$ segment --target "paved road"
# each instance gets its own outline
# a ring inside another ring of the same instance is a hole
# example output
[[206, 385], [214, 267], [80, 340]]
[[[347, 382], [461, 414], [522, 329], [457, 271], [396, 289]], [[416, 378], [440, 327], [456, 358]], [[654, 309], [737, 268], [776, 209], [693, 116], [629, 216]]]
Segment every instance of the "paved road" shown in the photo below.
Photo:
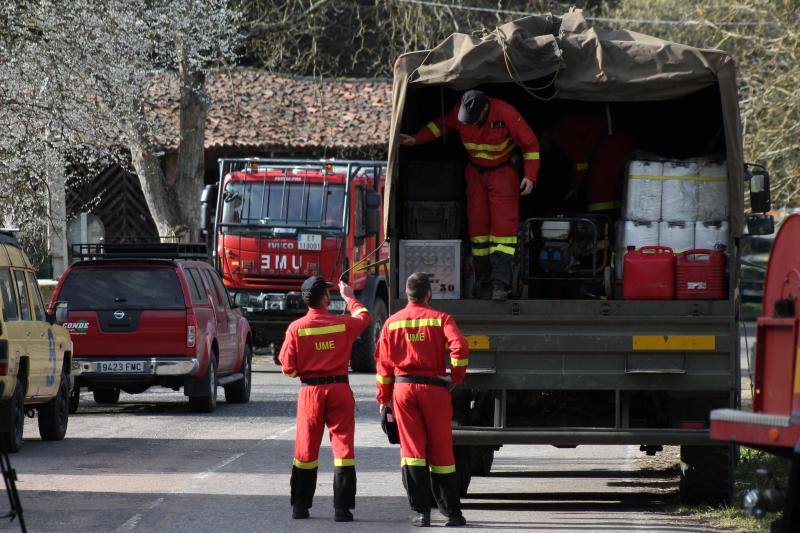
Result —
[[[328, 442], [323, 443], [318, 493], [310, 521], [292, 521], [289, 516], [288, 484], [293, 442], [296, 383], [276, 373], [256, 373], [252, 400], [248, 405], [229, 405], [222, 401], [212, 415], [191, 415], [182, 394], [159, 389], [140, 396], [123, 395], [118, 406], [98, 406], [84, 392], [79, 413], [71, 417], [67, 439], [59, 443], [40, 442], [34, 419], [27, 421], [23, 450], [12, 457], [30, 531], [153, 531], [164, 532], [233, 531], [239, 532], [288, 531], [410, 531], [409, 512], [399, 473], [399, 447], [388, 445], [378, 426], [372, 376], [358, 375], [352, 379], [357, 399], [357, 457], [359, 490], [354, 524], [337, 524], [332, 521], [332, 470]], [[464, 500], [465, 514], [472, 528], [487, 531], [703, 531], [694, 522], [667, 513], [674, 500], [674, 471], [660, 470], [657, 462], [647, 464], [636, 447], [589, 446], [563, 450], [543, 446], [535, 447], [508, 446], [498, 452], [491, 477], [473, 479], [472, 497]], [[443, 526], [442, 518], [434, 513], [435, 526]], [[13, 530], [9, 524], [0, 521], [0, 530]], [[0, 514], [6, 501], [0, 498]]]

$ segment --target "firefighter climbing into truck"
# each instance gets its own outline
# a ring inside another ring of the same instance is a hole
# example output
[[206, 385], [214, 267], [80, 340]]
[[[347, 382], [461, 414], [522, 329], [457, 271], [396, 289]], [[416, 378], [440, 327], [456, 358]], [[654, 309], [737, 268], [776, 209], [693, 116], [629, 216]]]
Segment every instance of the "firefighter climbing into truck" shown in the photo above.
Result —
[[[279, 346], [289, 323], [306, 313], [300, 288], [304, 279], [317, 275], [333, 280], [343, 279], [354, 288], [357, 297], [369, 310], [373, 321], [354, 344], [350, 364], [354, 371], [374, 372], [374, 347], [388, 313], [388, 297], [381, 221], [382, 195], [385, 178], [385, 161], [331, 161], [243, 158], [239, 159], [219, 159], [219, 183], [206, 186], [201, 199], [202, 225], [214, 264], [221, 274], [232, 301], [243, 310], [251, 325], [257, 347]], [[345, 300], [333, 292], [328, 310], [337, 313], [346, 313]]]

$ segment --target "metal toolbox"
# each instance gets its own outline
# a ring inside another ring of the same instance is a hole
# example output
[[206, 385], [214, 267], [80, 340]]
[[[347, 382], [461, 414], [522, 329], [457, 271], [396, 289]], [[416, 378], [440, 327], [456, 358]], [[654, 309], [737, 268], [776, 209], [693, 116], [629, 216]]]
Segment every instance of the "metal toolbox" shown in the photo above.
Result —
[[399, 240], [399, 282], [401, 297], [404, 293], [405, 281], [409, 275], [415, 272], [425, 272], [431, 274], [431, 282], [433, 299], [461, 299], [461, 240]]

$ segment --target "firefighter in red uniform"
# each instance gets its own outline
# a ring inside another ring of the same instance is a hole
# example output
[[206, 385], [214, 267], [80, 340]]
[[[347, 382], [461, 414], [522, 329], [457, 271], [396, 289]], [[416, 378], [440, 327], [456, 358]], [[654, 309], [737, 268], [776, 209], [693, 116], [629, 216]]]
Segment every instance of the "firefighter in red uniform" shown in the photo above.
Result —
[[[466, 169], [468, 219], [472, 250], [480, 297], [506, 300], [511, 283], [513, 259], [517, 243], [519, 208], [519, 195], [530, 195], [535, 185], [539, 168], [539, 143], [537, 137], [515, 108], [504, 101], [488, 97], [481, 91], [471, 90], [464, 93], [461, 101], [446, 115], [433, 120], [414, 135], [400, 134], [401, 145], [408, 146], [430, 142], [448, 131], [457, 130], [471, 162]], [[524, 174], [521, 184], [513, 162], [517, 146], [521, 151]]]
[[[461, 512], [459, 484], [455, 468], [451, 429], [452, 409], [450, 390], [464, 379], [468, 362], [468, 344], [449, 314], [432, 309], [428, 304], [432, 296], [429, 278], [426, 274], [414, 273], [406, 281], [406, 293], [410, 302], [405, 308], [389, 317], [383, 328], [376, 352], [378, 400], [382, 411], [388, 406], [392, 408], [397, 424], [400, 438], [402, 475], [412, 509], [418, 514], [413, 520], [414, 526], [429, 527], [432, 496], [440, 510], [447, 518], [447, 526], [461, 526], [467, 524]], [[444, 351], [445, 345], [449, 345], [451, 371], [450, 378], [446, 378]]]
[[307, 315], [290, 323], [280, 354], [283, 373], [290, 377], [299, 377], [302, 383], [298, 397], [295, 449], [291, 480], [291, 502], [294, 519], [308, 518], [317, 482], [318, 458], [324, 427], [328, 426], [334, 459], [334, 480], [333, 484], [335, 517], [336, 522], [353, 521], [351, 510], [355, 508], [356, 479], [354, 451], [355, 401], [348, 383], [348, 367], [353, 343], [370, 323], [370, 316], [366, 308], [356, 299], [352, 287], [340, 281], [339, 289], [351, 315], [335, 316], [327, 311], [330, 300], [329, 288], [334, 286], [319, 276], [312, 276], [302, 283], [302, 296], [309, 309]]

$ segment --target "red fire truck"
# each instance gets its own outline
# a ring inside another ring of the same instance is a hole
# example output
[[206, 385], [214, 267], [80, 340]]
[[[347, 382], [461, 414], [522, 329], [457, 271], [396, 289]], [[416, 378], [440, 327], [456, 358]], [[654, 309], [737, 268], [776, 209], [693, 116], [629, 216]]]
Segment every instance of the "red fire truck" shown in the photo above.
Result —
[[[219, 183], [205, 187], [201, 200], [202, 223], [214, 261], [235, 304], [241, 308], [250, 322], [258, 347], [282, 342], [286, 326], [306, 311], [300, 292], [301, 281], [312, 275], [321, 275], [333, 283], [343, 275], [372, 314], [372, 324], [354, 345], [351, 364], [354, 371], [374, 371], [373, 348], [387, 316], [388, 288], [382, 258], [388, 256], [388, 250], [384, 249], [381, 219], [383, 189], [385, 178], [385, 161], [322, 161], [246, 158], [219, 160]], [[332, 294], [331, 312], [345, 312], [345, 302], [336, 294]]]
[[782, 520], [773, 524], [772, 531], [791, 533], [800, 531], [800, 308], [797, 303], [800, 296], [800, 215], [792, 214], [784, 221], [773, 245], [764, 285], [762, 316], [757, 319], [757, 333], [753, 407], [753, 412], [729, 409], [719, 409], [711, 412], [711, 438], [741, 444], [791, 459], [790, 477], [786, 487], [747, 490], [744, 496], [744, 504], [748, 511], [755, 516], [763, 516], [765, 512], [783, 510]]

